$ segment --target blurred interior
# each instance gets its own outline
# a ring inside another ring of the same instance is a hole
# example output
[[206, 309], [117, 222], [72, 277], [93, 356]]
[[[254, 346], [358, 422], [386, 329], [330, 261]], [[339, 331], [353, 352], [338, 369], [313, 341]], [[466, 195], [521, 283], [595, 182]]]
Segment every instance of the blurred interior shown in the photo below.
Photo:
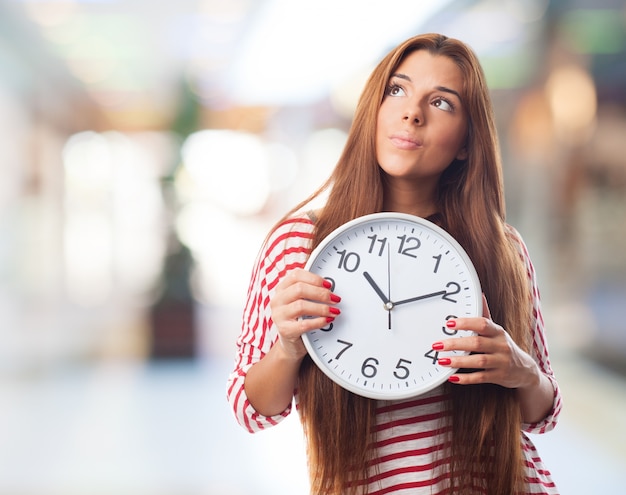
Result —
[[526, 239], [539, 277], [553, 365], [566, 402], [561, 424], [554, 432], [534, 439], [564, 494], [613, 492], [626, 483], [626, 327], [620, 314], [626, 300], [626, 7], [622, 0], [399, 0], [395, 1], [319, 0], [312, 2], [281, 0], [63, 0], [2, 0], [0, 12], [0, 222], [0, 494], [285, 494], [306, 493], [306, 474], [297, 418], [275, 430], [251, 437], [236, 426], [225, 401], [225, 388], [252, 262], [268, 229], [285, 211], [312, 192], [328, 174], [341, 150], [363, 80], [386, 51], [414, 33], [436, 31], [464, 40], [474, 48], [483, 63], [495, 105], [505, 169], [508, 219]]

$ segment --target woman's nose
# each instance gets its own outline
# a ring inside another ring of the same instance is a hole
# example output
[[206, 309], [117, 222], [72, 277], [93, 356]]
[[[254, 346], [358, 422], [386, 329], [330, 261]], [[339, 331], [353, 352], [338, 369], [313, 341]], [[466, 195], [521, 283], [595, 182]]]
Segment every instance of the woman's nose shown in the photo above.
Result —
[[424, 116], [419, 105], [413, 104], [407, 106], [404, 111], [403, 116], [403, 121], [417, 124], [424, 124]]

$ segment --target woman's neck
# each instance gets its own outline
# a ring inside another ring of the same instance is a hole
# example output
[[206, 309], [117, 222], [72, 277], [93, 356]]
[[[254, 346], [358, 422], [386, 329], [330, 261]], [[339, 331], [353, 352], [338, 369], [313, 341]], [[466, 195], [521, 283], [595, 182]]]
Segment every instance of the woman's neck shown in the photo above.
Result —
[[413, 184], [400, 183], [396, 182], [392, 184], [388, 182], [385, 185], [385, 189], [383, 207], [383, 211], [392, 211], [410, 214], [426, 218], [438, 211], [436, 199], [436, 191], [435, 187], [417, 187]]

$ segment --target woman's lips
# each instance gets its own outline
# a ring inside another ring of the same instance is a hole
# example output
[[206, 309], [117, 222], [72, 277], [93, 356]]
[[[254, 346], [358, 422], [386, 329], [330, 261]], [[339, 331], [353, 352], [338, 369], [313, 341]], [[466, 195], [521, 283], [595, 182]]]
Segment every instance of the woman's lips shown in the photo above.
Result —
[[403, 150], [412, 150], [420, 148], [423, 144], [418, 140], [409, 136], [397, 134], [395, 135], [391, 135], [389, 139], [396, 148]]

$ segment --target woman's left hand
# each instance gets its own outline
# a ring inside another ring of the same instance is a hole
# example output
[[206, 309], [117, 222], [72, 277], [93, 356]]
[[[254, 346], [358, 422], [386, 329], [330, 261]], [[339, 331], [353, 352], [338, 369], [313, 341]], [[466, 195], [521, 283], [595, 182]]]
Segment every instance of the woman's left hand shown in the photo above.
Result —
[[453, 356], [440, 358], [438, 364], [442, 366], [463, 369], [477, 369], [477, 371], [466, 373], [458, 373], [451, 376], [448, 381], [460, 384], [470, 384], [489, 383], [496, 384], [509, 388], [522, 388], [531, 387], [539, 382], [541, 373], [537, 365], [530, 355], [521, 349], [513, 340], [503, 327], [492, 321], [486, 299], [483, 294], [483, 317], [463, 318], [452, 319], [447, 322], [449, 328], [474, 331], [477, 335], [462, 338], [448, 339], [433, 344], [433, 349], [439, 351], [448, 351], [455, 350], [473, 353], [465, 356]]

